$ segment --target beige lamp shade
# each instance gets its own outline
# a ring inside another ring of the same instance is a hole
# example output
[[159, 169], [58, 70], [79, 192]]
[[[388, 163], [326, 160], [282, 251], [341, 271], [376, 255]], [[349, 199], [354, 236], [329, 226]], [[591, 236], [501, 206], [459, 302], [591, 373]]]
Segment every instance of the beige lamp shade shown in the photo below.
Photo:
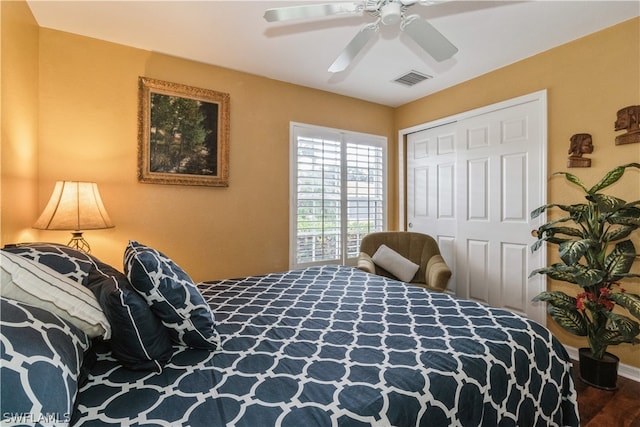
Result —
[[56, 230], [72, 230], [72, 237], [67, 246], [90, 253], [91, 249], [87, 241], [83, 238], [81, 230], [104, 229], [114, 227], [105, 209], [98, 190], [97, 184], [92, 182], [58, 181], [47, 205], [33, 227], [37, 229]]
[[37, 229], [56, 230], [71, 230], [75, 231], [110, 228], [114, 227], [101, 199], [97, 184], [92, 182], [58, 181], [47, 205], [33, 227]]

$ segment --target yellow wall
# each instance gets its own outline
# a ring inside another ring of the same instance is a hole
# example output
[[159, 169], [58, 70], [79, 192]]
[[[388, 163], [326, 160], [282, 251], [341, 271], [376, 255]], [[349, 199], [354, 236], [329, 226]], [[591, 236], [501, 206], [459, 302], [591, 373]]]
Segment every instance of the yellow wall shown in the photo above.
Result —
[[[574, 133], [590, 132], [594, 138], [593, 168], [570, 170], [589, 183], [617, 164], [640, 160], [640, 145], [615, 146], [613, 126], [617, 109], [640, 103], [640, 19], [634, 19], [395, 109], [229, 70], [38, 27], [25, 2], [0, 1], [2, 32], [1, 70], [2, 74], [2, 179], [1, 244], [39, 239], [67, 243], [67, 232], [37, 232], [30, 228], [46, 202], [57, 179], [98, 181], [104, 201], [116, 228], [85, 233], [98, 257], [121, 269], [123, 248], [131, 238], [164, 250], [198, 281], [288, 269], [288, 215], [289, 121], [294, 121], [384, 135], [389, 138], [390, 228], [397, 227], [397, 150], [395, 140], [398, 130], [543, 89], [548, 89], [549, 156], [548, 171], [565, 170], [569, 138]], [[229, 93], [231, 97], [230, 188], [191, 187], [141, 184], [136, 179], [137, 137], [137, 76], [145, 76]], [[621, 197], [640, 200], [640, 174], [633, 170], [616, 189]], [[548, 195], [551, 202], [580, 195], [555, 177], [549, 182]], [[625, 363], [640, 367], [640, 348], [624, 345], [610, 349]], [[577, 347], [585, 343], [549, 324], [564, 343]]]
[[[174, 259], [196, 280], [216, 279], [288, 269], [289, 123], [293, 121], [378, 134], [389, 138], [390, 145], [394, 145], [392, 108], [225, 69], [48, 29], [41, 29], [39, 43], [39, 147], [39, 207], [44, 206], [56, 180], [89, 180], [98, 182], [104, 203], [115, 225], [115, 229], [84, 232], [96, 256], [121, 269], [123, 249], [130, 238], [158, 248]], [[197, 187], [142, 184], [137, 182], [137, 95], [138, 75], [229, 93], [231, 101], [230, 184], [228, 188]], [[39, 239], [66, 243], [70, 234], [65, 232], [40, 232]], [[37, 218], [35, 213], [24, 225], [29, 226]]]
[[25, 2], [0, 2], [1, 30], [1, 52], [0, 115], [1, 131], [0, 150], [2, 178], [0, 182], [1, 195], [0, 200], [0, 242], [32, 241], [38, 234], [29, 227], [38, 207], [38, 173], [37, 166], [38, 116], [38, 39], [39, 29]]
[[[631, 162], [640, 162], [640, 144], [615, 145], [615, 136], [622, 133], [613, 131], [617, 111], [626, 106], [640, 104], [640, 17], [618, 25], [540, 54], [395, 109], [396, 126], [399, 130], [544, 89], [548, 90], [548, 172], [570, 171], [588, 185], [593, 185], [604, 173], [617, 166]], [[594, 153], [586, 156], [592, 158], [592, 168], [566, 168], [570, 136], [577, 133], [590, 133], [593, 137]], [[583, 195], [578, 188], [569, 184], [559, 175], [548, 180], [548, 198], [550, 202], [581, 203]], [[629, 201], [640, 199], [640, 170], [629, 170], [618, 183], [611, 187], [612, 193]], [[624, 345], [609, 347], [609, 351], [621, 357], [621, 362], [640, 367], [640, 346]], [[586, 341], [564, 332], [550, 321], [547, 325], [564, 343], [576, 347], [584, 346]], [[552, 289], [564, 289], [568, 293], [577, 294], [576, 287], [566, 287], [559, 283], [549, 283]], [[627, 291], [640, 293], [640, 282], [635, 280], [626, 285]], [[550, 262], [556, 262], [555, 246], [549, 246]], [[635, 243], [640, 251], [640, 238], [636, 232]], [[634, 272], [640, 273], [640, 263], [636, 262]]]

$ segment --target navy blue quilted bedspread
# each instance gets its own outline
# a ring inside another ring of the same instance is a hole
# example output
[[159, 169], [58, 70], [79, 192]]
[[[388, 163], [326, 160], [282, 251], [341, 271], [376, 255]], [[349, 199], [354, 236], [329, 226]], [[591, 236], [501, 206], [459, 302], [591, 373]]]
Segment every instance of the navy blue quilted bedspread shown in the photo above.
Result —
[[543, 326], [509, 313], [345, 267], [327, 266], [198, 285], [213, 309], [223, 348], [215, 352], [179, 348], [160, 374], [125, 370], [108, 353], [100, 354], [77, 398], [74, 424], [85, 426], [274, 426], [309, 427], [320, 426], [570, 426], [579, 424], [571, 364], [563, 347]]

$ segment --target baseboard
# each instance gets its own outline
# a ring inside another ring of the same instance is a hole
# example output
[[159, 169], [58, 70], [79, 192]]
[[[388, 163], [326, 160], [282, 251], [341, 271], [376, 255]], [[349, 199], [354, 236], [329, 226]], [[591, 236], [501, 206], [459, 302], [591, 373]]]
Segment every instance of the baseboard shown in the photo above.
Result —
[[[620, 363], [618, 369], [618, 373], [619, 375], [637, 382], [640, 382], [640, 368]], [[565, 348], [569, 355], [572, 360], [578, 360], [578, 349], [573, 347], [567, 346], [565, 344]]]

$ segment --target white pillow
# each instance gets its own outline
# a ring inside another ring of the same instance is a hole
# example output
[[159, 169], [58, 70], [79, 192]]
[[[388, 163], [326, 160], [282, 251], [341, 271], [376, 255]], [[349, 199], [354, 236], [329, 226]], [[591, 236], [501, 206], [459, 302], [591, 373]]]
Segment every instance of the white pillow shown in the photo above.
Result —
[[45, 265], [15, 254], [0, 250], [0, 294], [5, 297], [41, 308], [56, 314], [79, 328], [91, 337], [101, 336], [105, 339], [109, 339], [111, 335], [111, 327], [94, 294], [87, 288]]
[[375, 264], [385, 269], [403, 282], [410, 282], [418, 270], [419, 266], [401, 255], [395, 251], [383, 244], [377, 250], [373, 256], [372, 259]]

